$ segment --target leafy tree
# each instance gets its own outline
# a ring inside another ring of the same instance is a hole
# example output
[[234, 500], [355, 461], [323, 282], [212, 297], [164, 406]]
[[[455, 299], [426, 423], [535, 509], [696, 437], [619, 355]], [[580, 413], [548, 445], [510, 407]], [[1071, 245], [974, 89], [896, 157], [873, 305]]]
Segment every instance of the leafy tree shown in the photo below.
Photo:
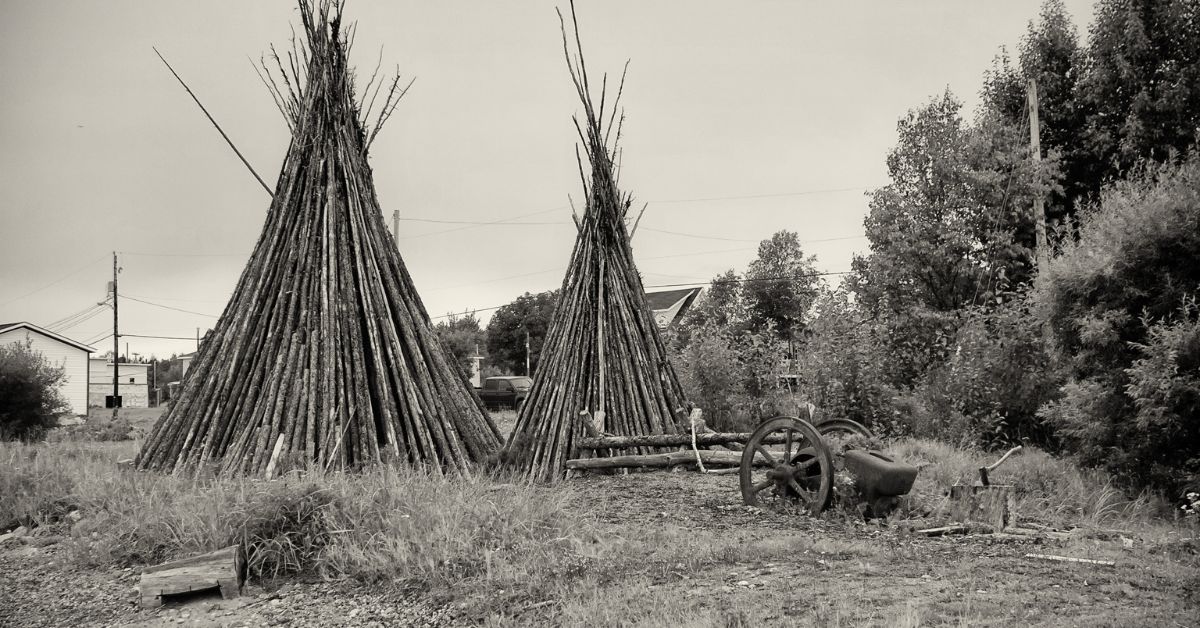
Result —
[[899, 142], [886, 159], [892, 183], [872, 192], [865, 226], [872, 253], [855, 259], [847, 282], [866, 311], [889, 327], [884, 337], [890, 381], [897, 386], [912, 386], [928, 368], [940, 363], [949, 351], [963, 308], [991, 302], [1032, 279], [1034, 234], [1030, 206], [1036, 175], [1042, 189], [1057, 178], [1056, 162], [1051, 158], [1041, 171], [1035, 171], [1026, 145], [1015, 128], [986, 117], [974, 127], [961, 120], [961, 104], [949, 91], [899, 120]]
[[1141, 161], [1166, 162], [1175, 154], [1186, 156], [1194, 144], [1200, 123], [1200, 10], [1194, 0], [1101, 0], [1096, 7], [1095, 19], [1091, 27], [1087, 70], [1078, 84], [1078, 104], [1086, 113], [1085, 144], [1098, 168], [1098, 177], [1089, 182], [1096, 192], [1105, 179], [1126, 174]]
[[557, 303], [559, 291], [555, 290], [535, 294], [526, 293], [510, 303], [498, 309], [487, 325], [487, 349], [490, 363], [509, 373], [525, 374], [526, 351], [525, 346], [527, 332], [529, 336], [531, 369], [536, 370], [541, 350]]
[[745, 322], [746, 314], [742, 296], [742, 279], [734, 270], [730, 269], [712, 279], [707, 289], [698, 296], [683, 318], [682, 328], [694, 328], [709, 324], [724, 328], [730, 327]]
[[478, 319], [472, 311], [461, 316], [451, 315], [436, 324], [435, 329], [442, 341], [464, 373], [470, 375], [472, 368], [472, 357], [478, 354], [486, 344], [487, 338], [481, 327]]
[[48, 362], [43, 354], [32, 348], [31, 340], [0, 345], [0, 440], [41, 440], [48, 429], [56, 426], [59, 415], [69, 411], [69, 405], [62, 396], [59, 388], [66, 379], [65, 369]]
[[795, 339], [803, 332], [805, 317], [817, 293], [816, 287], [822, 282], [815, 267], [816, 256], [805, 256], [795, 232], [782, 230], [760, 243], [757, 258], [749, 264], [742, 290], [749, 310], [753, 327], [759, 330], [771, 328], [783, 339]]
[[1078, 241], [1067, 243], [1036, 292], [1043, 320], [1050, 326], [1068, 377], [1062, 399], [1043, 408], [1042, 415], [1057, 426], [1062, 437], [1090, 463], [1103, 465], [1136, 485], [1177, 486], [1183, 475], [1200, 473], [1194, 452], [1200, 451], [1200, 426], [1186, 396], [1200, 394], [1193, 385], [1200, 362], [1194, 342], [1194, 311], [1184, 307], [1200, 295], [1200, 156], [1194, 156], [1180, 167], [1161, 167], [1135, 179], [1118, 183], [1104, 195], [1099, 209], [1083, 217]]

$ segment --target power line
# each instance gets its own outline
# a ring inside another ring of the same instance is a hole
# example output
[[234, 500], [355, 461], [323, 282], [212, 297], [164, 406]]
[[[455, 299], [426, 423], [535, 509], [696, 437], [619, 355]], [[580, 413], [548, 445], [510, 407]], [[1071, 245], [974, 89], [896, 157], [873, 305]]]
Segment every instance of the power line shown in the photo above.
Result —
[[224, 253], [165, 253], [143, 252], [117, 251], [122, 255], [140, 256], [159, 257], [244, 257], [244, 254]]
[[[804, 279], [831, 276], [848, 275], [852, 271], [829, 271], [790, 276], [781, 276], [757, 278], [741, 278], [726, 280], [719, 280], [701, 281], [688, 283], [670, 284], [644, 285], [643, 288], [665, 288], [699, 286], [719, 284], [777, 281], [796, 281]], [[475, 313], [496, 310], [509, 304], [480, 308], [468, 308], [464, 313]], [[435, 320], [462, 315], [459, 313], [430, 317], [431, 320]]]
[[565, 221], [538, 221], [516, 222], [478, 221], [417, 218], [410, 218], [400, 217], [399, 221], [443, 224], [486, 225], [514, 226], [523, 225], [567, 225], [572, 223]]
[[661, 200], [651, 200], [650, 203], [667, 204], [697, 202], [707, 202], [731, 200], [745, 200], [767, 198], [799, 196], [856, 191], [862, 191], [880, 187], [885, 184], [878, 185], [825, 189], [808, 190], [789, 192], [748, 195], [698, 198]]
[[125, 337], [144, 338], [157, 339], [186, 340], [195, 342], [196, 338], [194, 337], [174, 337], [168, 336], [146, 335], [133, 334], [121, 333], [120, 336]]
[[483, 222], [476, 224], [466, 224], [462, 226], [438, 231], [400, 237], [400, 239], [412, 239], [453, 232], [474, 228], [479, 226], [509, 223], [521, 218], [544, 214], [569, 208], [565, 205], [545, 210], [538, 211], [493, 221]]
[[102, 309], [107, 306], [107, 300], [103, 302], [93, 304], [79, 311], [73, 313], [48, 324], [44, 325], [45, 328], [52, 331], [59, 327], [72, 323], [79, 318], [88, 316], [98, 309]]
[[0, 303], [0, 307], [5, 306], [30, 296], [55, 285], [75, 275], [92, 266], [98, 261], [107, 257], [107, 253], [88, 262], [84, 265], [59, 278], [32, 291], [4, 302]]
[[132, 297], [121, 293], [119, 296], [133, 301], [161, 308], [175, 311], [214, 318], [219, 318], [219, 316], [211, 314], [193, 311], [155, 303]]
[[60, 326], [52, 330], [57, 333], [62, 333], [92, 319], [93, 318], [107, 310], [107, 306], [102, 306], [94, 309], [87, 315], [71, 322]]

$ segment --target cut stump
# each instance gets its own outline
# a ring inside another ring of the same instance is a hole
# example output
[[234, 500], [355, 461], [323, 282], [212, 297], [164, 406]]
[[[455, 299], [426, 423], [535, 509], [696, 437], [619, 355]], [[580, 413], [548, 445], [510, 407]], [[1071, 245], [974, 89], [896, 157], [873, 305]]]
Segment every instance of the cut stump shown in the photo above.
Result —
[[234, 545], [216, 551], [147, 568], [142, 574], [138, 587], [142, 607], [149, 608], [161, 606], [166, 596], [204, 591], [217, 588], [224, 599], [238, 598], [244, 578], [244, 560], [240, 545]]
[[1013, 498], [1013, 485], [992, 485], [986, 486], [973, 486], [959, 485], [951, 486], [951, 518], [956, 521], [985, 523], [991, 526], [997, 531], [1001, 531], [1010, 526], [1015, 525], [1016, 521], [1011, 505]]

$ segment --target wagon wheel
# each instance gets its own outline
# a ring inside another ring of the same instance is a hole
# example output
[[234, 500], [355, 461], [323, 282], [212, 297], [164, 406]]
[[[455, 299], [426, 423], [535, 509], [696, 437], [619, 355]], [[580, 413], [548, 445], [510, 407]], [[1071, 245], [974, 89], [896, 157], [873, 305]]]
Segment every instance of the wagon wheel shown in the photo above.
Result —
[[831, 418], [818, 423], [816, 426], [817, 431], [823, 436], [830, 434], [838, 434], [857, 435], [865, 437], [869, 439], [874, 438], [873, 434], [867, 427], [853, 420], [842, 418]]
[[795, 505], [807, 508], [813, 514], [818, 514], [826, 508], [831, 500], [833, 488], [833, 463], [831, 454], [817, 429], [807, 422], [794, 417], [781, 416], [765, 420], [752, 434], [743, 452], [740, 473], [741, 491], [745, 505], [761, 506], [773, 503]]

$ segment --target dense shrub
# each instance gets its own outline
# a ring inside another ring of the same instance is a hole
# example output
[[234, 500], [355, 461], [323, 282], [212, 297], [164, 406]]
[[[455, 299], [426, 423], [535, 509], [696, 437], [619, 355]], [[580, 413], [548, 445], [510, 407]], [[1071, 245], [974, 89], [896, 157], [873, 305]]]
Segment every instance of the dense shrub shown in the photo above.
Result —
[[58, 390], [66, 378], [64, 367], [52, 365], [44, 355], [32, 348], [32, 340], [0, 345], [0, 440], [38, 440], [43, 439], [47, 430], [55, 426], [59, 415], [68, 411], [69, 406]]
[[751, 431], [762, 419], [779, 414], [796, 414], [799, 403], [806, 400], [790, 391], [780, 377], [789, 345], [769, 328], [759, 331], [733, 330], [710, 323], [690, 329], [690, 342], [676, 349], [672, 360], [689, 401], [702, 409], [708, 426], [719, 431]]
[[883, 325], [861, 311], [844, 289], [824, 293], [814, 306], [815, 316], [808, 326], [809, 334], [796, 362], [801, 391], [825, 416], [849, 418], [869, 426], [878, 432], [893, 433], [899, 431], [895, 424], [897, 391], [888, 381], [881, 337], [886, 331]]
[[1059, 427], [1068, 445], [1079, 452], [1086, 463], [1103, 465], [1135, 486], [1154, 485], [1178, 490], [1195, 469], [1194, 453], [1200, 450], [1200, 437], [1194, 403], [1199, 363], [1194, 358], [1194, 310], [1180, 304], [1193, 302], [1200, 289], [1200, 160], [1194, 158], [1177, 167], [1162, 168], [1119, 184], [1106, 192], [1099, 207], [1083, 217], [1077, 241], [1067, 243], [1035, 294], [1040, 314], [1051, 327], [1068, 379], [1061, 399], [1044, 407], [1041, 415]]
[[1046, 350], [1042, 331], [1029, 309], [1028, 301], [1020, 296], [994, 308], [968, 310], [954, 339], [953, 352], [944, 362], [927, 373], [916, 393], [935, 423], [926, 435], [993, 448], [1019, 442], [1030, 442], [1043, 446], [1054, 446], [1054, 428], [1037, 414], [1041, 405], [1057, 397], [1060, 382]]

